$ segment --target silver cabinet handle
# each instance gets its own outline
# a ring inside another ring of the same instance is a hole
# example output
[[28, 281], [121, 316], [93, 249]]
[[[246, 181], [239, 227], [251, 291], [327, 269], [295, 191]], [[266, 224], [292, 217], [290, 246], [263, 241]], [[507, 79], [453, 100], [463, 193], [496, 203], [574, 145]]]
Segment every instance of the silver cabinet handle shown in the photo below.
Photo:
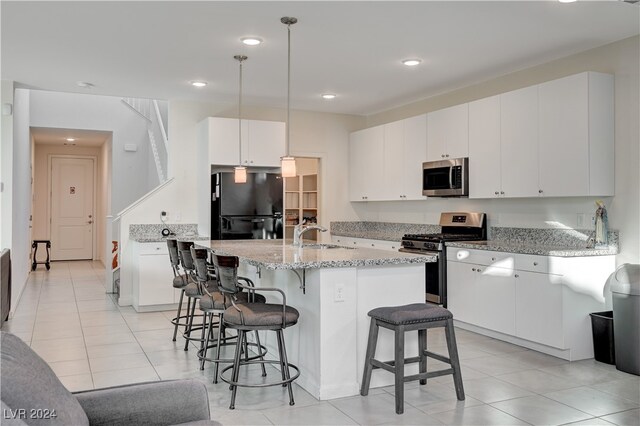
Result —
[[517, 274], [514, 275], [515, 278], [519, 278], [519, 275]]
[[443, 154], [441, 154], [441, 158], [445, 158], [445, 155]]
[[541, 194], [543, 193], [543, 190], [540, 189], [538, 192]]
[[448, 158], [449, 158], [449, 154], [446, 154], [445, 157]]
[[495, 195], [499, 195], [499, 191], [495, 191]]
[[477, 272], [481, 272], [482, 270], [478, 268], [477, 271]]
[[495, 257], [492, 257], [491, 260], [494, 261], [496, 260]]
[[501, 191], [500, 194], [503, 195], [505, 194], [504, 191]]
[[476, 270], [476, 268], [472, 268], [472, 271], [475, 272]]
[[538, 265], [538, 262], [533, 262], [533, 265], [536, 266]]

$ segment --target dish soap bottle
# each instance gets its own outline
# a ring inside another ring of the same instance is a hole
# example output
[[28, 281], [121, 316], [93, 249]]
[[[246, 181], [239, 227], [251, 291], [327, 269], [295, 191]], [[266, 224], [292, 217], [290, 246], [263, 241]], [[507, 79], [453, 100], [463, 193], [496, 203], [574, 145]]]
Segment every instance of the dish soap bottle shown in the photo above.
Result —
[[595, 248], [606, 248], [608, 245], [608, 221], [607, 212], [604, 203], [599, 200], [595, 202], [597, 207], [595, 214]]

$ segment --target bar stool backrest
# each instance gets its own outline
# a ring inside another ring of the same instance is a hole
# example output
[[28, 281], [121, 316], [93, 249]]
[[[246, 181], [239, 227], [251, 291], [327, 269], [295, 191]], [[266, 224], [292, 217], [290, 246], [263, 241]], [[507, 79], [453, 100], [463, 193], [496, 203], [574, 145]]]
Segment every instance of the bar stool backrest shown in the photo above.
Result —
[[169, 254], [171, 264], [175, 274], [177, 275], [178, 271], [180, 267], [180, 261], [178, 251], [177, 239], [167, 239], [167, 243]]
[[222, 293], [231, 294], [233, 295], [238, 293], [243, 290], [238, 285], [238, 276], [237, 271], [239, 263], [238, 257], [234, 256], [226, 256], [213, 254], [213, 261], [216, 271], [216, 275], [219, 289]]
[[182, 266], [186, 271], [193, 272], [195, 268], [192, 256], [190, 250], [193, 245], [194, 247], [194, 242], [178, 241], [178, 250], [180, 259]]

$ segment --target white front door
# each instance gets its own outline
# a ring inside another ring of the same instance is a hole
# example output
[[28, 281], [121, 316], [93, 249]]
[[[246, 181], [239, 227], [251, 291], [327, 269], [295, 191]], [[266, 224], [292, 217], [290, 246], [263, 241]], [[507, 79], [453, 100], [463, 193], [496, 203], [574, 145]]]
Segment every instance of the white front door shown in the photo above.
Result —
[[51, 254], [52, 260], [77, 260], [93, 258], [94, 186], [94, 160], [85, 158], [68, 158], [52, 157], [51, 169]]

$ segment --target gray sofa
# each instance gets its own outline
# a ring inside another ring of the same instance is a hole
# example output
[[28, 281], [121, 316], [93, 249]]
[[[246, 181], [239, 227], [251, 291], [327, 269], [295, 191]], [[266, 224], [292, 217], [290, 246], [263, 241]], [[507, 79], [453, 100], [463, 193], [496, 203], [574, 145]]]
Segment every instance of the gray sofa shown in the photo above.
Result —
[[73, 393], [66, 389], [49, 366], [28, 346], [17, 337], [9, 333], [1, 332], [0, 351], [0, 387], [1, 405], [0, 424], [5, 425], [143, 425], [166, 425], [177, 424], [200, 425], [219, 425], [219, 423], [211, 421], [207, 391], [204, 383], [194, 380], [183, 380], [152, 382]]

